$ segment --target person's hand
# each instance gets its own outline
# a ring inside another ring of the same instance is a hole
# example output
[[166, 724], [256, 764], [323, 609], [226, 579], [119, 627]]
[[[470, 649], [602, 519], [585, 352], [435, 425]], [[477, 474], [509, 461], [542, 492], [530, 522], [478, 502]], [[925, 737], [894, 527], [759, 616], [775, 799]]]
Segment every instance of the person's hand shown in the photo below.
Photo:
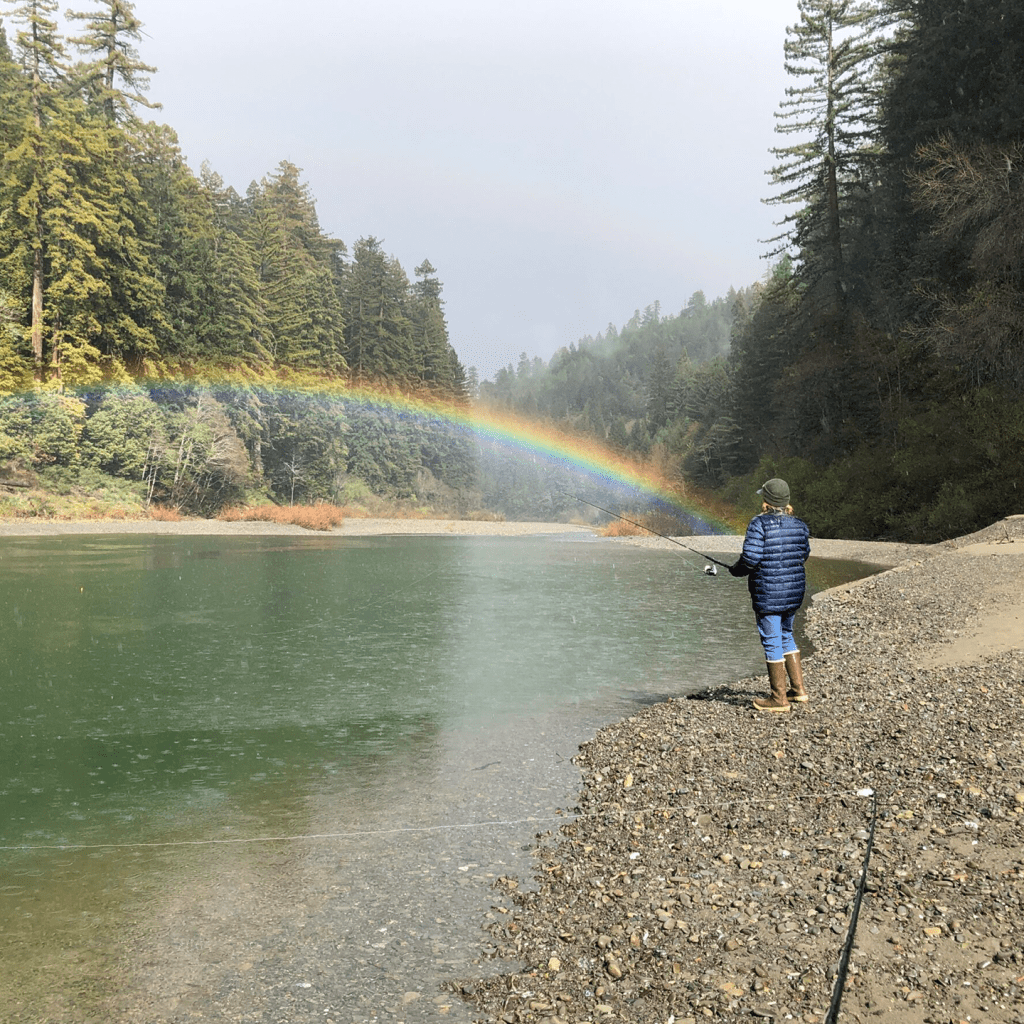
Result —
[[747, 575], [745, 567], [741, 559], [729, 567], [730, 574], [734, 577], [741, 577]]

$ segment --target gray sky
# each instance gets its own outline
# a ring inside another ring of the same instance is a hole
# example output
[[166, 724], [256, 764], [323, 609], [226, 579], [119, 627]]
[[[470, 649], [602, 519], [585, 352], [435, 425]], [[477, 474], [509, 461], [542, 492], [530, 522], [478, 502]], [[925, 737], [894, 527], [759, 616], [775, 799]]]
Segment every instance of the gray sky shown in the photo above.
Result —
[[557, 348], [626, 319], [656, 298], [665, 313], [676, 313], [698, 288], [710, 299], [758, 280], [768, 268], [761, 255], [782, 211], [760, 202], [768, 193], [774, 116], [788, 83], [782, 64], [785, 27], [798, 18], [794, 0], [295, 0], [136, 0], [136, 12], [144, 24], [143, 59], [157, 67], [148, 96], [164, 105], [154, 116], [175, 129], [193, 171], [204, 161], [240, 192], [285, 159], [301, 167], [314, 195], [322, 228], [350, 245], [361, 236], [375, 234], [410, 273], [427, 256], [442, 280], [452, 342], [461, 359], [486, 378], [524, 351], [547, 360]]

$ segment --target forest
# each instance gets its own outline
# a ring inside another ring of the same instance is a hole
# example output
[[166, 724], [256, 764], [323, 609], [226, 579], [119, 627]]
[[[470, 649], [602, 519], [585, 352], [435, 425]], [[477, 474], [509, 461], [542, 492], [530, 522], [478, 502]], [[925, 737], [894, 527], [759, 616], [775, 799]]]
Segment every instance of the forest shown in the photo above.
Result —
[[425, 495], [456, 508], [474, 479], [475, 451], [466, 437], [454, 435], [435, 420], [387, 417], [381, 409], [346, 398], [346, 387], [366, 387], [465, 406], [470, 397], [467, 375], [449, 340], [440, 279], [427, 258], [415, 268], [413, 281], [376, 237], [359, 238], [350, 248], [320, 229], [313, 197], [298, 168], [285, 160], [239, 195], [205, 164], [196, 175], [184, 162], [174, 131], [141, 115], [157, 106], [146, 96], [152, 71], [138, 52], [142, 25], [129, 0], [99, 0], [92, 12], [66, 12], [80, 32], [67, 39], [58, 32], [56, 0], [2, 0], [0, 40], [0, 463], [7, 479], [37, 479], [45, 487], [122, 485], [133, 495], [194, 514], [261, 497], [287, 503], [338, 500], [379, 492], [401, 499]]
[[439, 272], [425, 258], [410, 277], [375, 236], [346, 244], [323, 231], [301, 169], [285, 160], [239, 194], [210, 167], [188, 168], [173, 130], [150, 119], [149, 67], [138, 50], [143, 28], [130, 0], [96, 0], [90, 12], [65, 12], [78, 34], [59, 33], [56, 0], [0, 0], [0, 479], [45, 487], [124, 488], [138, 500], [201, 515], [244, 502], [311, 503], [380, 495], [460, 513], [479, 508], [522, 518], [573, 514], [541, 474], [445, 425], [444, 415], [400, 416], [352, 397], [360, 387], [468, 410], [473, 403], [602, 442], [660, 478], [744, 511], [764, 477], [784, 475], [815, 535], [931, 541], [964, 533], [1022, 509], [1018, 484], [1024, 472], [1024, 9], [1016, 0], [797, 0], [782, 55], [791, 83], [776, 113], [777, 145], [766, 158], [766, 201], [779, 211], [778, 236], [763, 241], [767, 269], [761, 280], [710, 300], [698, 289], [676, 313], [652, 301], [625, 323], [569, 344], [547, 361], [526, 355], [482, 384], [461, 364], [449, 337]]
[[780, 210], [779, 236], [764, 243], [769, 269], [762, 281], [709, 302], [698, 291], [678, 314], [665, 316], [654, 302], [623, 326], [581, 339], [544, 364], [524, 358], [481, 386], [482, 401], [603, 438], [613, 448], [633, 453], [668, 478], [707, 487], [735, 506], [750, 509], [753, 490], [773, 474], [789, 480], [801, 513], [819, 536], [938, 541], [1024, 511], [1024, 31], [1024, 6], [1011, 0], [800, 0], [783, 55], [792, 83], [776, 114], [777, 136], [765, 199]]

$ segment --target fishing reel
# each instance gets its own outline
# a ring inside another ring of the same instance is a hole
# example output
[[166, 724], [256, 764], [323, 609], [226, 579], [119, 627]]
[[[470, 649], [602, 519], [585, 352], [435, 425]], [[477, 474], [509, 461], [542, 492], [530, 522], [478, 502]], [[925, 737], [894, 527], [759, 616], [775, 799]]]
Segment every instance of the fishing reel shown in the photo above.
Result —
[[704, 566], [703, 571], [705, 575], [712, 576], [717, 576], [718, 572], [717, 567], [712, 564], [708, 564]]

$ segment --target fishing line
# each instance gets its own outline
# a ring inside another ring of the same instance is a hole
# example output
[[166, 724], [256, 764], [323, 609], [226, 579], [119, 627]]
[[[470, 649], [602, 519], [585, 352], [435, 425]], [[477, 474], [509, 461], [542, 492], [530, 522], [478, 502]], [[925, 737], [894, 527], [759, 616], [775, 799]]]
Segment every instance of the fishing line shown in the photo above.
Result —
[[601, 511], [686, 549], [691, 552], [709, 560], [713, 565], [706, 566], [701, 570], [704, 574], [713, 576], [718, 574], [714, 566], [720, 566], [729, 570], [730, 565], [697, 550], [675, 538], [662, 534], [643, 524], [635, 521], [580, 497], [569, 492], [562, 492], [568, 497]]
[[[0, 850], [9, 852], [115, 850], [199, 846], [238, 845], [277, 842], [292, 842], [372, 837], [408, 833], [423, 833], [523, 825], [557, 821], [563, 823], [584, 818], [592, 818], [612, 813], [607, 809], [551, 816], [419, 826], [402, 826], [384, 829], [370, 829], [331, 833], [246, 837], [219, 839], [175, 840], [156, 842], [134, 842], [124, 843], [21, 845], [0, 846]], [[739, 804], [752, 805], [770, 802], [782, 803], [786, 801], [833, 797], [864, 796], [867, 792], [862, 789], [857, 791], [849, 790], [788, 793], [784, 801], [777, 797], [743, 797], [716, 803], [706, 803], [698, 800], [693, 804], [707, 811], [722, 810]], [[636, 814], [670, 812], [677, 814], [683, 809], [677, 804], [673, 805], [619, 809], [619, 818]]]
[[121, 843], [0, 846], [0, 851], [73, 851], [106, 849], [119, 850], [194, 846], [237, 845], [276, 842], [290, 842], [369, 837], [410, 833], [419, 833], [487, 827], [508, 826], [567, 820], [564, 816], [552, 817], [532, 817], [521, 819], [424, 826], [398, 827], [387, 829], [315, 834], [303, 834], [279, 836], [263, 836], [242, 838]]

